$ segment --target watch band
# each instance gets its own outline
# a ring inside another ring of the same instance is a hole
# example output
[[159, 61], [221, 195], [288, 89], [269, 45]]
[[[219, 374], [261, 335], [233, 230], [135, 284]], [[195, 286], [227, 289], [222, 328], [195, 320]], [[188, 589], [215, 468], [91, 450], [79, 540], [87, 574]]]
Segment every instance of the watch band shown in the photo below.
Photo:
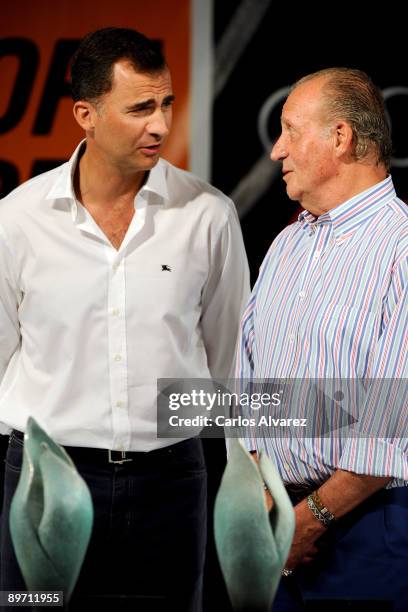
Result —
[[307, 503], [309, 508], [312, 512], [315, 517], [327, 527], [331, 525], [336, 519], [334, 515], [323, 503], [317, 491], [315, 491], [307, 497]]

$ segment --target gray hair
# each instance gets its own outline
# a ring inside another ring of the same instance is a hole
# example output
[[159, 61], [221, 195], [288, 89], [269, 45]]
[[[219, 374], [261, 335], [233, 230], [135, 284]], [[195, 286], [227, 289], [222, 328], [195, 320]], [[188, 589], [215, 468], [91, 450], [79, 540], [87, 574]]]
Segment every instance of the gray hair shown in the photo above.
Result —
[[378, 163], [382, 163], [389, 170], [392, 151], [392, 145], [388, 120], [381, 91], [376, 87], [369, 76], [361, 70], [341, 67], [335, 67], [321, 70], [303, 77], [294, 84], [292, 90], [304, 83], [314, 79], [322, 77], [327, 78], [322, 88], [325, 118], [329, 122], [341, 119], [347, 122], [351, 126], [353, 134], [353, 154], [355, 159], [362, 160], [374, 151]]

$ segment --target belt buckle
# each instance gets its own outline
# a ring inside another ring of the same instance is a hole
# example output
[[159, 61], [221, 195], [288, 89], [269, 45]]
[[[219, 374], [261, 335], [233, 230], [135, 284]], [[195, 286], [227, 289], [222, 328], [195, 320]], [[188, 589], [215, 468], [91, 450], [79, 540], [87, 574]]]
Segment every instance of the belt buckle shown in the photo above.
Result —
[[112, 451], [115, 452], [121, 452], [122, 459], [117, 460], [113, 460], [112, 457], [112, 452], [109, 448], [108, 453], [108, 462], [114, 464], [122, 464], [126, 462], [131, 462], [132, 460], [132, 458], [126, 458], [126, 452], [124, 451]]

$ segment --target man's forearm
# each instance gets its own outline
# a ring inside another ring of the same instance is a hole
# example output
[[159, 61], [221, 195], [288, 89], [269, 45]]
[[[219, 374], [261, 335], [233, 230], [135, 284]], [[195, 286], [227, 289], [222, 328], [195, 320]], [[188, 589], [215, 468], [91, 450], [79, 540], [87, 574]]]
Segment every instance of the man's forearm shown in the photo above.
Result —
[[[342, 517], [388, 483], [391, 478], [385, 478], [361, 475], [341, 470], [337, 470], [318, 490], [320, 499], [325, 507], [337, 518]], [[287, 561], [287, 567], [293, 570], [298, 564], [312, 560], [318, 552], [314, 542], [328, 529], [324, 523], [317, 518], [310, 509], [305, 498], [294, 507], [296, 524], [295, 532], [289, 557]]]
[[[337, 519], [343, 516], [352, 510], [366, 499], [384, 487], [391, 480], [388, 477], [382, 478], [375, 476], [368, 476], [342, 470], [336, 470], [336, 472], [323, 484], [318, 488], [320, 498], [324, 505]], [[295, 506], [296, 522], [299, 527], [304, 526], [312, 534], [313, 532], [317, 538], [327, 529], [323, 523], [316, 518], [308, 506], [306, 498], [304, 499]]]
[[319, 489], [319, 496], [324, 504], [337, 519], [349, 512], [377, 491], [385, 487], [387, 483], [391, 480], [389, 477], [377, 477], [358, 474], [338, 469]]
[[[337, 519], [343, 516], [356, 507], [373, 494], [384, 487], [391, 479], [387, 477], [376, 477], [364, 475], [360, 475], [342, 470], [337, 470], [318, 490], [320, 498], [323, 504]], [[295, 506], [296, 523], [299, 530], [308, 532], [312, 536], [319, 537], [326, 529], [325, 525], [317, 519], [309, 508], [305, 498]]]
[[[373, 494], [384, 487], [391, 479], [387, 477], [376, 477], [365, 475], [360, 475], [342, 470], [337, 470], [318, 490], [319, 496], [323, 504], [334, 516], [337, 519], [343, 516], [356, 507]], [[296, 519], [297, 525], [302, 526], [311, 534], [314, 533], [316, 538], [324, 532], [326, 528], [322, 522], [317, 519], [309, 508], [305, 498], [295, 508]]]
[[[342, 517], [380, 489], [384, 488], [391, 479], [388, 477], [376, 477], [368, 475], [357, 474], [343, 470], [338, 469], [325, 483], [318, 488], [320, 498], [323, 503], [336, 518]], [[317, 536], [326, 529], [315, 517], [308, 507], [306, 499], [303, 499], [296, 507], [297, 521], [310, 523], [311, 528], [315, 527]], [[255, 451], [251, 453], [254, 461], [258, 462], [258, 456]], [[271, 506], [270, 500], [268, 500], [269, 510]]]

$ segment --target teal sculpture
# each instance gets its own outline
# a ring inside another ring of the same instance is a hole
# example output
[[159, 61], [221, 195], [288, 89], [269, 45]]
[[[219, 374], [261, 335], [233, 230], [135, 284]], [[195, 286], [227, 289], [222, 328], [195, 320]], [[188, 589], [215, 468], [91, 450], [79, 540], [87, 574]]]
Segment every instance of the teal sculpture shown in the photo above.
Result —
[[[229, 445], [230, 451], [228, 461], [216, 499], [214, 514], [214, 525], [216, 546], [221, 567], [232, 604], [235, 611], [244, 612], [269, 612], [281, 577], [281, 573], [288, 556], [295, 528], [295, 519], [292, 505], [277, 471], [270, 459], [261, 453], [259, 463], [255, 463], [238, 439], [232, 439]], [[272, 510], [268, 512], [265, 499], [264, 482], [268, 488], [273, 499]]]
[[28, 420], [25, 434], [22, 469], [20, 479], [12, 501], [10, 512], [10, 531], [17, 559], [28, 590], [64, 591], [64, 604], [69, 601], [80, 571], [92, 531], [93, 517], [92, 499], [87, 486], [64, 449], [50, 438], [31, 416]]

